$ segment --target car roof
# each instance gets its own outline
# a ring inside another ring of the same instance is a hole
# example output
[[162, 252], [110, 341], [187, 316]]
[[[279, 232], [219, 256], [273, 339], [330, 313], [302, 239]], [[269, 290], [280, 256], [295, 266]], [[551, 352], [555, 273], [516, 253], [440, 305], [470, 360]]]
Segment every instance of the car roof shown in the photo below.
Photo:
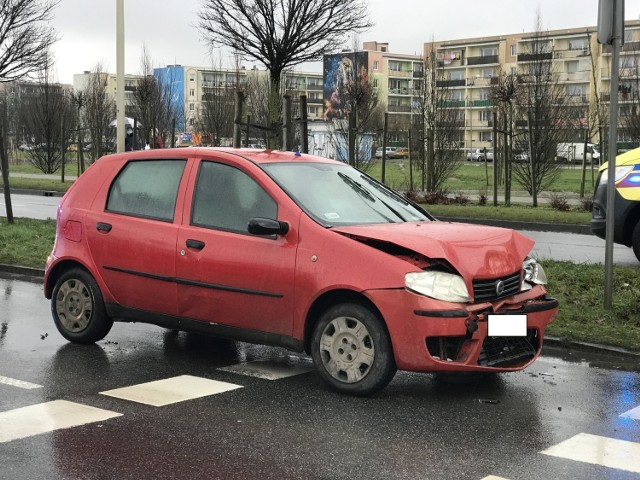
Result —
[[289, 162], [295, 163], [302, 162], [343, 164], [345, 163], [327, 158], [308, 154], [303, 154], [298, 152], [248, 148], [214, 147], [180, 147], [176, 148], [169, 148], [118, 153], [104, 156], [99, 160], [118, 161], [124, 157], [127, 159], [164, 159], [194, 157], [214, 157], [218, 153], [222, 153], [234, 155], [241, 157], [258, 164], [278, 163]]

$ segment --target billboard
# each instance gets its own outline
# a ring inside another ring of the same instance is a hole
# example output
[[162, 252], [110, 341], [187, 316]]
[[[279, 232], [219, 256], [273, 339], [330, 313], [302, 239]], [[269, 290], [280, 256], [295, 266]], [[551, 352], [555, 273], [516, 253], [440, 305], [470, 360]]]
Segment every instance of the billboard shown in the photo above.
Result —
[[368, 73], [368, 52], [350, 52], [338, 54], [325, 55], [323, 62], [323, 90], [324, 120], [341, 119], [346, 117], [347, 107], [345, 100], [346, 90], [350, 84], [357, 82], [368, 82], [369, 78]]

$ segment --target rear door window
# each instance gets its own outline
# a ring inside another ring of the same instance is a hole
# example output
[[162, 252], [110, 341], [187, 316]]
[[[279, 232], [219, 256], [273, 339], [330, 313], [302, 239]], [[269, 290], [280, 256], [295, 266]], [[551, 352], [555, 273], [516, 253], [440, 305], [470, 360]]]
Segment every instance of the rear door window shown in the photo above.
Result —
[[202, 161], [199, 170], [194, 195], [191, 223], [193, 225], [220, 229], [247, 234], [248, 221], [252, 218], [259, 217], [277, 219], [277, 204], [255, 180], [240, 169], [225, 164], [207, 161]]
[[173, 222], [177, 195], [179, 185], [187, 160], [144, 160], [144, 161], [130, 161], [119, 174], [111, 185], [106, 207], [107, 211], [128, 215], [155, 219], [169, 222]]

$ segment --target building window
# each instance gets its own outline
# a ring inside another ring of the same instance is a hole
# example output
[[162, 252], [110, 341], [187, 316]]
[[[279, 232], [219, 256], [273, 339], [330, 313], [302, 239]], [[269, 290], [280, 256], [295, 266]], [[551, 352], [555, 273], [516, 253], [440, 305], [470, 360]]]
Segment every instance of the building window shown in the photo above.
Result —
[[569, 61], [571, 62], [566, 62], [566, 71], [568, 74], [572, 74], [577, 72], [578, 70], [578, 61]]
[[464, 78], [464, 71], [462, 70], [453, 70], [449, 72], [448, 73], [449, 79], [452, 80], [463, 80]]
[[378, 60], [374, 60], [373, 65], [373, 70], [379, 70], [379, 62]]
[[569, 43], [569, 50], [583, 50], [587, 49], [587, 43], [586, 39], [579, 39], [575, 40], [570, 40]]
[[312, 107], [308, 107], [308, 113], [312, 115], [316, 115], [317, 113], [317, 107], [313, 106]]
[[394, 71], [401, 71], [401, 67], [400, 62], [394, 61], [389, 61], [389, 70]]
[[496, 76], [496, 72], [495, 68], [486, 68], [482, 70], [482, 77], [486, 79], [489, 78], [495, 77]]
[[494, 56], [498, 55], [498, 48], [495, 46], [491, 47], [485, 47], [481, 48], [481, 56]]
[[195, 77], [194, 75], [190, 75], [189, 80], [190, 82], [194, 82], [195, 81]]
[[480, 134], [480, 141], [483, 142], [491, 142], [492, 140], [493, 132], [489, 131], [481, 131]]
[[481, 89], [480, 92], [480, 100], [488, 100], [492, 98], [491, 91], [490, 89]]
[[491, 121], [492, 117], [492, 111], [488, 110], [483, 110], [479, 112], [480, 121], [486, 122]]
[[193, 89], [190, 89], [190, 96], [193, 97], [195, 96], [195, 89], [191, 88]]
[[195, 105], [194, 103], [190, 103], [189, 105], [189, 109], [190, 111], [194, 111], [195, 109]]
[[510, 49], [511, 51], [511, 56], [517, 56], [517, 45], [511, 45]]

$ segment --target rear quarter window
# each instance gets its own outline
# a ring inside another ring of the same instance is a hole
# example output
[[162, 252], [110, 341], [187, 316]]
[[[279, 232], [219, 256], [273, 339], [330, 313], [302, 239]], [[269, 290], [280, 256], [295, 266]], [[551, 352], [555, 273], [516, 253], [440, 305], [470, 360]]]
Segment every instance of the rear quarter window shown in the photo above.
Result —
[[173, 222], [178, 188], [187, 160], [145, 160], [128, 162], [115, 179], [110, 187], [106, 208], [107, 211], [128, 215], [156, 219], [169, 222]]

